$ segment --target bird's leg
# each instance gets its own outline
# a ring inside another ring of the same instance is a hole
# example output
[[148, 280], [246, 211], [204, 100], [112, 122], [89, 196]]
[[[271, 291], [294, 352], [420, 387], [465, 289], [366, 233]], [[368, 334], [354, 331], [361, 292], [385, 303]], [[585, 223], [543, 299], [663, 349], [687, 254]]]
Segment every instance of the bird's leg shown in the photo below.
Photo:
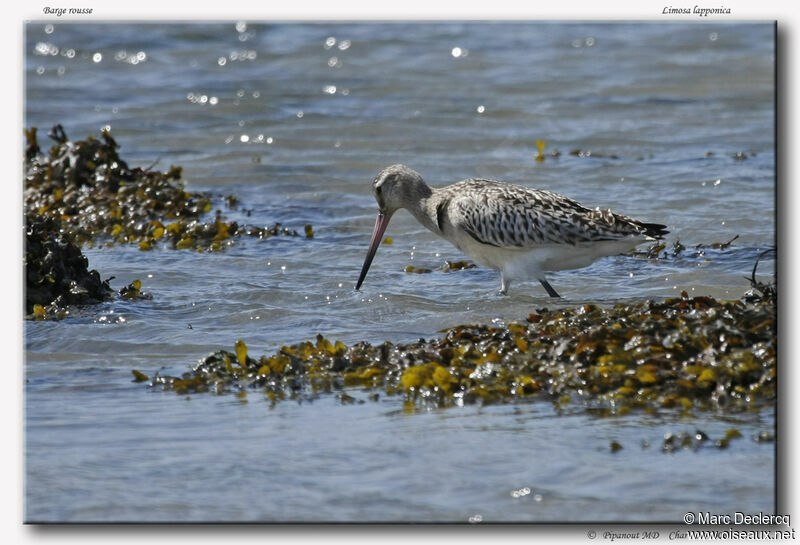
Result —
[[510, 280], [507, 280], [503, 274], [501, 272], [501, 289], [499, 293], [501, 295], [507, 295], [508, 288], [510, 287]]
[[540, 279], [539, 281], [546, 290], [551, 297], [560, 297], [560, 296], [550, 284], [544, 279]]

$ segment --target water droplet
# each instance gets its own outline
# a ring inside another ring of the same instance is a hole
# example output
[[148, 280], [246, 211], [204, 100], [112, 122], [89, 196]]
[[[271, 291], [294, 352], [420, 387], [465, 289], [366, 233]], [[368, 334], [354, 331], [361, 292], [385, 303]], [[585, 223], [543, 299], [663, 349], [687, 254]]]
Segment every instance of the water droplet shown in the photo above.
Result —
[[209, 104], [212, 105], [216, 105], [218, 102], [218, 98], [214, 96], [213, 96], [209, 98]]
[[584, 42], [587, 47], [592, 47], [595, 43], [595, 39], [592, 37], [587, 37]]
[[227, 63], [227, 59], [224, 57], [219, 57], [217, 62], [219, 66], [223, 66]]
[[94, 63], [98, 63], [102, 61], [102, 54], [98, 52], [96, 52], [95, 54], [94, 52], [92, 59]]
[[709, 34], [709, 40], [712, 41], [716, 41], [718, 38], [718, 34], [717, 32], [713, 32]]
[[486, 108], [482, 105], [479, 105], [476, 109], [477, 113], [481, 114], [484, 113], [485, 109]]
[[240, 141], [243, 143], [247, 143], [249, 140], [249, 136], [245, 134], [242, 134], [240, 137]]
[[54, 30], [54, 26], [51, 24], [46, 24], [44, 28], [44, 32], [47, 34], [52, 34]]
[[714, 186], [717, 186], [721, 184], [721, 179], [718, 179], [714, 182]]
[[451, 51], [451, 55], [456, 58], [460, 57], [462, 54], [462, 49], [459, 47], [453, 47]]
[[298, 118], [302, 118], [304, 116], [304, 112], [302, 111], [298, 111], [296, 115]]
[[237, 32], [242, 33], [246, 32], [247, 28], [247, 23], [244, 21], [240, 21], [236, 23], [235, 28]]
[[338, 49], [343, 50], [345, 50], [349, 48], [351, 44], [351, 40], [342, 40], [338, 45]]
[[282, 265], [281, 268], [282, 271], [285, 271], [286, 270], [286, 266], [284, 265]]
[[334, 85], [325, 85], [323, 88], [323, 92], [327, 94], [331, 94], [331, 95], [336, 93], [336, 86]]
[[267, 137], [266, 139], [266, 143], [268, 144], [272, 144], [273, 142], [273, 138], [271, 137]]
[[325, 43], [324, 45], [325, 49], [329, 49], [335, 45], [336, 43], [336, 38], [332, 36], [327, 38], [326, 37]]

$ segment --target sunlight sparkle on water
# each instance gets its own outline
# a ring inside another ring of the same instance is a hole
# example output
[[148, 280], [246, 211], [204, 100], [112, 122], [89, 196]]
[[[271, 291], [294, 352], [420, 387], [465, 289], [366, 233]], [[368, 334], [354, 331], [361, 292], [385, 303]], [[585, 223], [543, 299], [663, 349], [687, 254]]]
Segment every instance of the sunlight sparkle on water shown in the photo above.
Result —
[[526, 496], [530, 494], [531, 490], [529, 487], [523, 487], [522, 489], [516, 490], [511, 491], [510, 495], [514, 498], [518, 498]]
[[58, 55], [59, 51], [58, 47], [52, 44], [45, 42], [38, 42], [34, 48], [35, 54], [44, 56], [49, 55], [53, 56]]

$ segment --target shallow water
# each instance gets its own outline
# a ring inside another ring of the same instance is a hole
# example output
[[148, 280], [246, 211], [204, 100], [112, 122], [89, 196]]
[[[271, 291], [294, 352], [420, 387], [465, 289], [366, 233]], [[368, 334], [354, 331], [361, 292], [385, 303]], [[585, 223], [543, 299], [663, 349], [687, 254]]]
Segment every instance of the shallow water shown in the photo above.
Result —
[[[216, 202], [227, 219], [266, 227], [277, 221], [300, 232], [311, 222], [316, 235], [240, 241], [220, 254], [128, 247], [84, 248], [91, 265], [117, 289], [138, 278], [154, 300], [110, 303], [77, 311], [63, 322], [26, 322], [25, 455], [26, 521], [212, 520], [327, 521], [487, 521], [678, 521], [686, 510], [770, 512], [774, 509], [774, 444], [758, 444], [749, 437], [774, 427], [774, 410], [740, 415], [590, 417], [578, 411], [558, 415], [548, 402], [406, 414], [398, 397], [344, 406], [330, 396], [300, 405], [199, 395], [187, 399], [131, 383], [131, 369], [178, 374], [209, 352], [244, 339], [254, 356], [322, 334], [348, 342], [410, 341], [462, 323], [516, 320], [543, 306], [621, 302], [691, 294], [738, 299], [758, 254], [775, 244], [774, 29], [770, 24], [540, 23], [237, 24], [233, 22], [195, 24], [29, 24], [25, 35], [25, 126], [62, 124], [75, 141], [109, 126], [131, 167], [182, 165], [188, 189], [239, 197], [237, 211]], [[669, 227], [668, 248], [678, 239], [688, 248], [680, 257], [657, 261], [618, 256], [550, 277], [565, 300], [553, 303], [535, 281], [514, 285], [510, 297], [498, 297], [499, 273], [483, 269], [407, 275], [406, 265], [431, 268], [464, 256], [400, 212], [388, 228], [394, 244], [381, 246], [361, 293], [353, 291], [377, 210], [368, 185], [381, 167], [398, 162], [408, 164], [435, 186], [478, 175], [544, 188]], [[662, 434], [700, 429], [717, 439], [734, 426], [746, 436], [725, 450], [660, 452]], [[692, 257], [695, 245], [727, 241], [739, 235], [731, 247]], [[536, 162], [536, 140], [562, 155]], [[760, 263], [759, 276], [772, 275], [774, 260]], [[612, 454], [608, 444], [616, 439], [625, 448]], [[510, 493], [527, 487], [532, 493], [516, 498]], [[577, 149], [593, 152], [588, 158], [569, 154]]]

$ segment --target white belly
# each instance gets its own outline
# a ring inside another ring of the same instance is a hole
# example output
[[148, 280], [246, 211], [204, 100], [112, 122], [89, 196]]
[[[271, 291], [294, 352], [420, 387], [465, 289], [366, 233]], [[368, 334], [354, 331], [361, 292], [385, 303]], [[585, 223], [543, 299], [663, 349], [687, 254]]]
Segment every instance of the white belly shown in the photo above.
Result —
[[504, 248], [487, 245], [478, 242], [467, 234], [447, 239], [477, 263], [489, 268], [502, 271], [507, 279], [543, 279], [545, 271], [553, 271], [582, 268], [605, 256], [616, 255], [630, 250], [645, 241], [645, 237], [637, 238], [633, 237], [621, 240], [580, 243], [575, 245], [545, 245], [528, 248]]

